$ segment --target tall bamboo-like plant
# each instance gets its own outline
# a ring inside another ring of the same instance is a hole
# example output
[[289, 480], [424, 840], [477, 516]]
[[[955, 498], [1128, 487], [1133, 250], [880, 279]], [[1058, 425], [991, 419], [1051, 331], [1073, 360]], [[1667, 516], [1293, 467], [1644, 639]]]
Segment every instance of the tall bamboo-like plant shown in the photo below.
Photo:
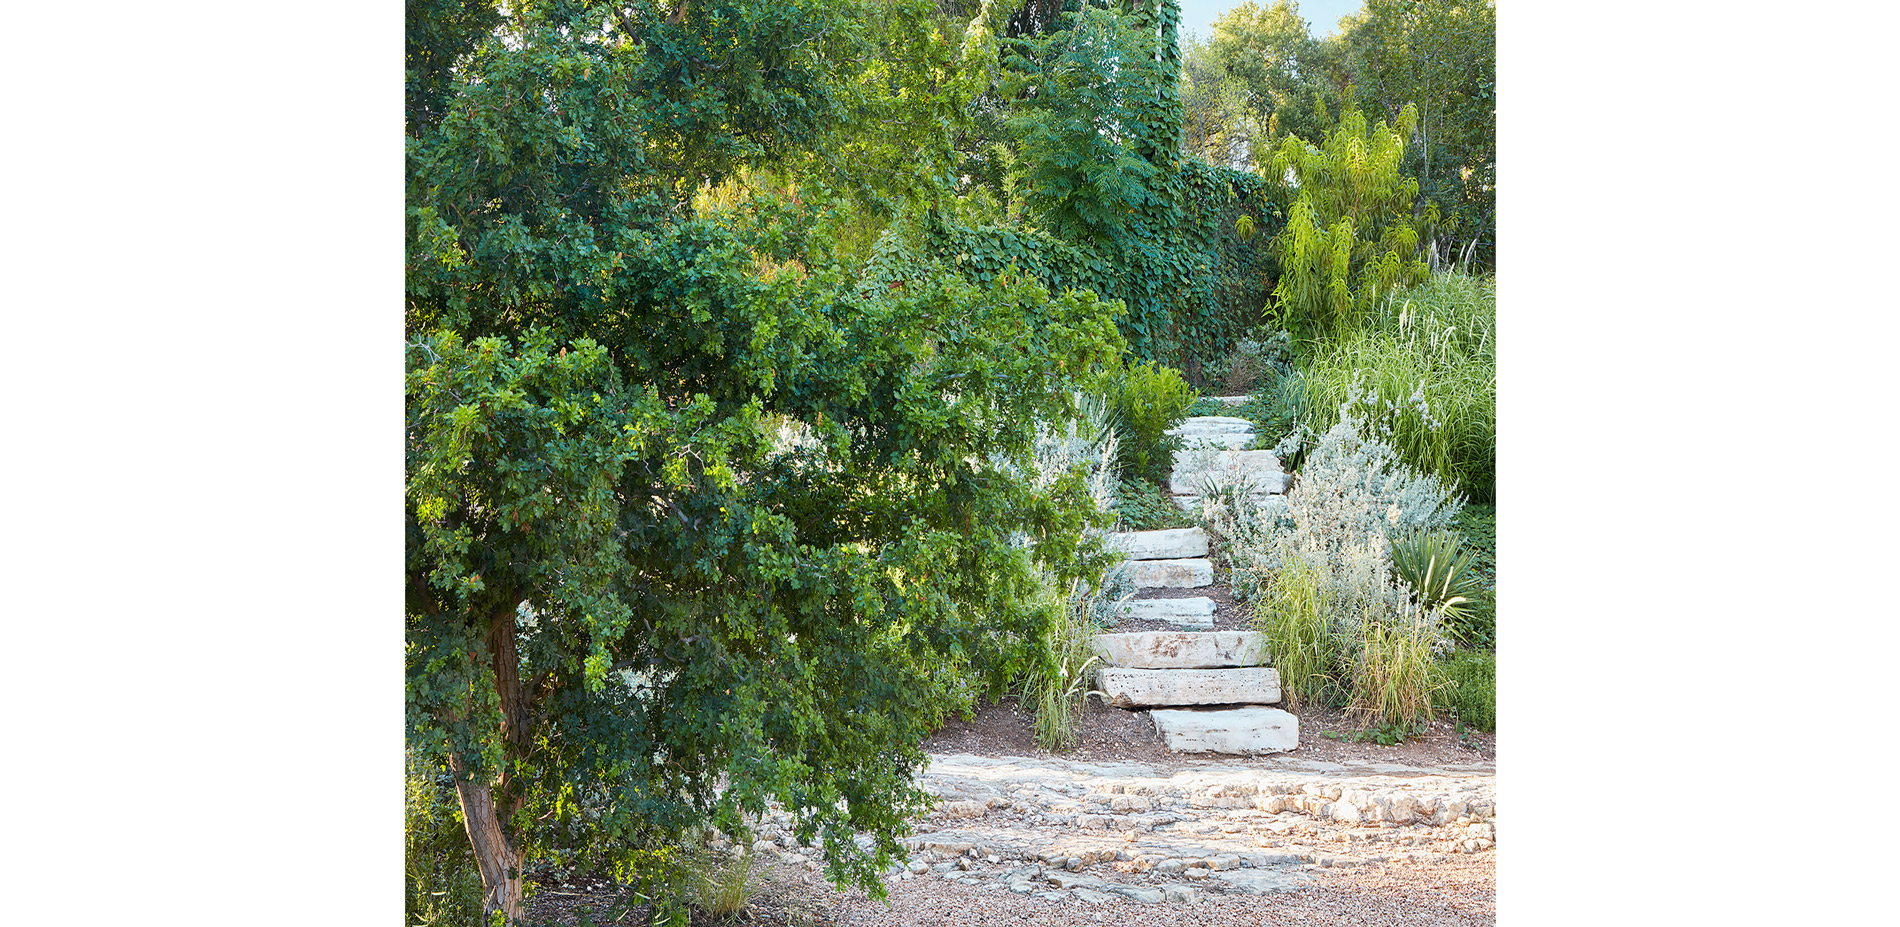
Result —
[[1423, 216], [1413, 216], [1418, 183], [1400, 173], [1405, 137], [1412, 132], [1416, 110], [1408, 104], [1391, 126], [1382, 121], [1369, 129], [1357, 107], [1348, 108], [1320, 146], [1289, 135], [1272, 157], [1269, 176], [1289, 183], [1293, 197], [1286, 224], [1276, 242], [1283, 269], [1273, 295], [1284, 320], [1314, 336], [1349, 329], [1359, 314], [1392, 290], [1426, 281], [1430, 270], [1418, 253], [1421, 226], [1436, 217], [1429, 205]]

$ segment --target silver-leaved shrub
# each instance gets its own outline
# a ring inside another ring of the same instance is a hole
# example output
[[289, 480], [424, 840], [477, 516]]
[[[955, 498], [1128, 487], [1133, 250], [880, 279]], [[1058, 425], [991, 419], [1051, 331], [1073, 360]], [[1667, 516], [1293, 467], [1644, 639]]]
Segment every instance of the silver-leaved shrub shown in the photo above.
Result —
[[[1202, 513], [1206, 529], [1221, 536], [1230, 556], [1232, 585], [1238, 595], [1253, 601], [1276, 664], [1298, 669], [1297, 697], [1322, 698], [1329, 692], [1340, 694], [1362, 718], [1414, 718], [1430, 711], [1430, 694], [1417, 662], [1441, 644], [1435, 613], [1419, 608], [1405, 584], [1393, 576], [1388, 538], [1413, 529], [1448, 527], [1463, 503], [1435, 476], [1413, 470], [1353, 412], [1349, 400], [1339, 422], [1317, 439], [1280, 511], [1252, 504], [1243, 493], [1211, 500]], [[1388, 680], [1402, 676], [1407, 681], [1395, 702]]]

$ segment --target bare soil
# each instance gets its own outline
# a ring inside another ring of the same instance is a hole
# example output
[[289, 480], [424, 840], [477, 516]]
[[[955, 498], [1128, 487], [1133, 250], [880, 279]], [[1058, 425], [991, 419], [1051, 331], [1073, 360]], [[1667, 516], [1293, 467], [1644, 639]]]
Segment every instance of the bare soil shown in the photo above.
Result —
[[[1051, 753], [1036, 747], [1032, 715], [1013, 700], [979, 705], [970, 720], [953, 718], [923, 744], [927, 752], [1001, 756], [1057, 757], [1085, 762], [1141, 763], [1165, 771], [1177, 770], [1187, 761], [1217, 760], [1225, 766], [1271, 765], [1273, 758], [1174, 754], [1166, 749], [1147, 712], [1108, 707], [1091, 698], [1076, 728], [1076, 747], [1068, 753]], [[1352, 765], [1373, 762], [1429, 767], [1496, 762], [1496, 735], [1441, 720], [1433, 722], [1424, 734], [1394, 746], [1353, 739], [1355, 731], [1343, 711], [1310, 707], [1294, 710], [1300, 726], [1300, 748], [1282, 756]]]

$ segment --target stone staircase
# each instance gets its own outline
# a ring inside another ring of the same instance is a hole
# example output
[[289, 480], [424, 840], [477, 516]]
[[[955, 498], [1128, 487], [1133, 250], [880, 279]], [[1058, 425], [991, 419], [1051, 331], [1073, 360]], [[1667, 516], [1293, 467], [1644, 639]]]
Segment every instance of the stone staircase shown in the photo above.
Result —
[[[1250, 755], [1288, 751], [1298, 747], [1298, 718], [1271, 705], [1281, 700], [1279, 675], [1268, 663], [1261, 635], [1251, 630], [1212, 630], [1216, 602], [1205, 596], [1148, 595], [1149, 590], [1196, 589], [1214, 584], [1207, 533], [1198, 527], [1116, 534], [1108, 540], [1127, 555], [1138, 597], [1123, 606], [1128, 619], [1176, 624], [1181, 630], [1104, 633], [1092, 639], [1096, 653], [1103, 659], [1096, 686], [1111, 706], [1148, 711], [1169, 750]], [[1244, 450], [1256, 437], [1248, 420], [1222, 416], [1191, 417], [1172, 432], [1186, 439], [1176, 458], [1171, 487], [1181, 505], [1191, 508], [1205, 491], [1233, 488], [1262, 499], [1280, 497], [1289, 480], [1271, 451]]]
[[[1284, 506], [1283, 494], [1291, 480], [1271, 450], [1247, 450], [1257, 436], [1250, 421], [1232, 416], [1200, 416], [1189, 418], [1166, 434], [1182, 438], [1182, 447], [1175, 453], [1169, 487], [1177, 503], [1193, 512], [1203, 495], [1209, 491], [1232, 490], [1244, 493], [1257, 504], [1268, 507]], [[1231, 402], [1245, 397], [1223, 397], [1220, 401]]]

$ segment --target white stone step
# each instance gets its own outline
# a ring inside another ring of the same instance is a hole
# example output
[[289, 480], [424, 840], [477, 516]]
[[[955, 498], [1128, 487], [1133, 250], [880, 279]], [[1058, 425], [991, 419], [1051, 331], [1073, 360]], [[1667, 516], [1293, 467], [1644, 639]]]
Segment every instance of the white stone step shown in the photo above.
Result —
[[1097, 686], [1111, 706], [1125, 707], [1266, 704], [1278, 702], [1282, 699], [1278, 671], [1269, 667], [1247, 667], [1223, 669], [1144, 669], [1105, 667], [1097, 671]]
[[1106, 543], [1112, 549], [1122, 550], [1130, 560], [1178, 559], [1204, 557], [1208, 554], [1208, 537], [1201, 527], [1113, 533], [1106, 537]]
[[1213, 572], [1211, 562], [1204, 558], [1189, 559], [1173, 559], [1139, 560], [1129, 562], [1133, 584], [1137, 588], [1196, 588], [1213, 584]]
[[1237, 396], [1209, 397], [1215, 401], [1231, 406], [1236, 406], [1243, 405], [1252, 398], [1248, 395], [1241, 395]]
[[1102, 656], [1106, 665], [1117, 667], [1157, 669], [1194, 669], [1257, 666], [1267, 662], [1260, 633], [1251, 631], [1152, 631], [1099, 634], [1092, 638], [1095, 652]]
[[1166, 430], [1163, 434], [1184, 436], [1200, 434], [1250, 434], [1254, 432], [1254, 425], [1249, 419], [1227, 416], [1197, 416], [1185, 419], [1179, 426]]
[[1179, 752], [1208, 752], [1229, 754], [1252, 755], [1290, 751], [1298, 747], [1298, 718], [1280, 709], [1255, 705], [1221, 710], [1153, 710], [1150, 715], [1169, 750]]
[[1207, 627], [1213, 624], [1216, 605], [1211, 598], [1198, 596], [1190, 597], [1125, 601], [1122, 606], [1122, 614], [1134, 619], [1148, 621], [1164, 621], [1187, 627]]
[[1228, 433], [1187, 435], [1182, 438], [1181, 450], [1186, 451], [1210, 449], [1217, 450], [1236, 450], [1245, 448], [1254, 441], [1255, 434], [1251, 432], [1245, 433]]
[[1170, 477], [1170, 492], [1176, 495], [1200, 495], [1207, 486], [1231, 487], [1246, 487], [1255, 492], [1283, 493], [1290, 479], [1271, 450], [1190, 451], [1184, 450], [1175, 454], [1173, 470]]

